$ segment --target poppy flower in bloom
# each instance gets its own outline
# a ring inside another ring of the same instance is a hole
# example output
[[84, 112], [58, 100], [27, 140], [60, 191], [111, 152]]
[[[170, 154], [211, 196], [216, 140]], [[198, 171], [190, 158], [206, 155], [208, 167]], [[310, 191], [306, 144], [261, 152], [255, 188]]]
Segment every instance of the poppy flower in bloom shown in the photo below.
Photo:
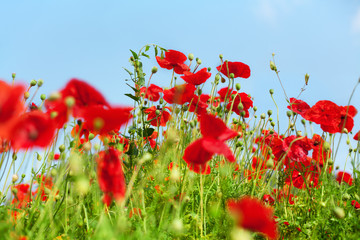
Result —
[[169, 70], [174, 69], [175, 73], [180, 74], [182, 74], [190, 70], [189, 66], [183, 63], [187, 60], [187, 59], [186, 55], [178, 51], [174, 50], [167, 50], [165, 53], [165, 57], [163, 58], [159, 56], [156, 56], [156, 59], [161, 68], [165, 68]]
[[[152, 149], [155, 149], [156, 145], [156, 140], [158, 136], [158, 132], [154, 131], [151, 136], [145, 137], [144, 136], [144, 140], [147, 140], [149, 143]], [[159, 146], [157, 146], [157, 149], [159, 149]]]
[[[51, 177], [48, 177], [44, 175], [38, 175], [38, 179], [37, 181], [39, 185], [37, 189], [34, 193], [35, 194], [41, 193], [40, 194], [40, 198], [42, 201], [46, 201], [48, 198], [48, 194], [45, 192], [49, 192], [47, 190], [50, 190], [53, 188], [53, 184], [54, 185]], [[44, 189], [48, 189], [46, 190]]]
[[119, 201], [123, 199], [125, 195], [126, 189], [126, 185], [124, 175], [122, 168], [122, 163], [120, 158], [121, 152], [113, 148], [109, 148], [109, 149], [105, 151], [101, 151], [97, 159], [98, 166], [97, 167], [97, 172], [100, 189], [104, 192], [103, 202], [108, 206], [110, 205], [113, 199]]
[[23, 102], [21, 101], [25, 91], [25, 87], [21, 85], [13, 85], [15, 86], [10, 85], [5, 82], [0, 80], [0, 137], [4, 137], [7, 138], [9, 133], [9, 128], [13, 122], [13, 120], [19, 116], [23, 112], [24, 106]]
[[239, 78], [237, 77], [244, 78], [249, 78], [250, 76], [250, 67], [247, 65], [241, 62], [234, 62], [226, 61], [221, 65], [217, 67], [217, 70], [224, 74], [225, 76], [230, 77], [231, 72], [232, 73], [234, 74], [234, 78]]
[[209, 174], [211, 170], [207, 163], [211, 159], [214, 154], [224, 155], [227, 160], [231, 162], [235, 162], [235, 158], [231, 150], [227, 145], [225, 141], [237, 136], [237, 132], [232, 130], [228, 128], [222, 120], [215, 117], [215, 116], [204, 113], [199, 117], [200, 123], [200, 130], [202, 134], [202, 138], [196, 140], [189, 145], [185, 150], [183, 158], [188, 165], [189, 169], [195, 172], [203, 174]]
[[305, 102], [301, 100], [299, 100], [295, 98], [290, 98], [290, 104], [287, 108], [292, 111], [299, 114], [300, 115], [304, 117], [305, 114], [308, 109], [310, 109], [310, 106]]
[[274, 219], [273, 212], [272, 208], [265, 206], [260, 200], [246, 196], [238, 200], [234, 200], [232, 199], [227, 201], [227, 207], [229, 211], [235, 218], [237, 226], [241, 228], [255, 232], [259, 232], [263, 234], [270, 239], [276, 239], [278, 235], [277, 225]]
[[205, 112], [206, 112], [206, 107], [207, 109], [208, 105], [205, 100], [205, 102], [200, 99], [203, 97], [195, 95], [194, 95], [192, 100], [190, 101], [189, 108], [189, 112], [196, 112], [197, 114], [201, 114]]
[[105, 134], [113, 130], [117, 131], [132, 118], [130, 111], [133, 109], [130, 107], [114, 107], [109, 109], [105, 109], [100, 106], [92, 106], [85, 108], [82, 112], [82, 116], [85, 120], [84, 127], [90, 131], [95, 133], [99, 133], [100, 135]]
[[182, 105], [183, 104], [187, 102], [190, 102], [194, 95], [194, 92], [196, 88], [193, 84], [185, 84], [181, 85], [178, 85], [170, 89], [169, 89], [163, 91], [164, 95], [164, 100], [169, 103], [172, 104], [174, 103]]
[[287, 179], [285, 181], [286, 184], [291, 185], [291, 184], [295, 187], [299, 189], [310, 188], [316, 187], [318, 185], [320, 173], [320, 169], [316, 165], [312, 164], [311, 159], [312, 158], [308, 157], [306, 162], [293, 162], [290, 164], [288, 166], [285, 173], [288, 175]]
[[185, 81], [190, 84], [197, 85], [203, 84], [208, 79], [211, 77], [211, 72], [210, 74], [207, 70], [207, 68], [204, 68], [195, 73], [188, 72], [184, 72], [184, 76], [181, 76], [181, 78]]
[[[224, 102], [227, 98], [229, 101], [227, 105], [227, 109], [232, 111], [239, 115], [244, 111], [245, 113], [244, 117], [246, 118], [249, 117], [249, 108], [253, 106], [253, 102], [248, 94], [244, 93], [245, 92], [239, 93], [233, 90], [226, 87], [219, 90], [218, 93], [220, 96], [221, 101]], [[241, 107], [239, 108], [240, 103], [241, 103]]]
[[160, 96], [159, 92], [163, 92], [163, 90], [162, 88], [157, 86], [158, 85], [151, 84], [148, 88], [144, 87], [140, 88], [140, 93], [143, 94], [141, 93], [145, 94], [145, 98], [155, 102], [159, 100]]
[[20, 184], [13, 187], [12, 188], [17, 190], [17, 192], [13, 194], [15, 195], [13, 201], [12, 199], [12, 203], [15, 207], [20, 209], [21, 208], [27, 207], [31, 200], [30, 196], [31, 197], [29, 189], [30, 188], [29, 184]]
[[353, 138], [354, 140], [359, 141], [360, 139], [360, 131], [358, 131]]
[[310, 140], [305, 137], [301, 137], [297, 138], [294, 134], [290, 136], [285, 138], [283, 142], [283, 150], [288, 153], [287, 154], [287, 158], [288, 158], [293, 161], [298, 162], [305, 162], [307, 161], [307, 157], [308, 151], [312, 150], [311, 149]]
[[325, 150], [324, 145], [325, 142], [321, 136], [317, 134], [314, 134], [311, 143], [312, 144], [311, 146], [313, 150], [312, 157], [312, 158], [320, 164], [320, 166], [323, 166], [324, 162], [329, 158], [331, 153], [331, 149], [327, 150]]
[[31, 111], [23, 114], [16, 122], [11, 129], [11, 133], [10, 140], [14, 149], [26, 149], [32, 147], [46, 147], [52, 142], [55, 130], [55, 126], [53, 120], [46, 114], [42, 112], [38, 111]]
[[345, 182], [351, 186], [352, 184], [353, 179], [352, 178], [350, 174], [346, 172], [340, 171], [337, 173], [336, 180], [336, 181], [340, 182], [338, 183], [341, 184], [341, 182]]
[[166, 111], [166, 109], [171, 111], [171, 108], [167, 107], [164, 107], [162, 110], [158, 109], [154, 106], [153, 106], [143, 111], [148, 114], [147, 121], [152, 121], [149, 123], [153, 126], [166, 126], [166, 123], [169, 121], [171, 117], [170, 113]]

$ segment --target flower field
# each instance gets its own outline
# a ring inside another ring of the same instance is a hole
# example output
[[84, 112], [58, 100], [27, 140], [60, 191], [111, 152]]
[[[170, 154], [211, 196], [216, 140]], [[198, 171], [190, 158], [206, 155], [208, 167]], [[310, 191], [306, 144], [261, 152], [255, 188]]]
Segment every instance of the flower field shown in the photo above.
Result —
[[[200, 58], [154, 45], [146, 45], [137, 52], [131, 51], [127, 70], [128, 78], [124, 83], [130, 104], [110, 104], [104, 95], [85, 81], [73, 78], [61, 89], [47, 95], [41, 92], [44, 80], [33, 80], [27, 85], [17, 80], [15, 73], [10, 81], [0, 80], [0, 210], [0, 239], [235, 239], [360, 239], [360, 181], [359, 177], [360, 127], [354, 120], [359, 106], [350, 102], [356, 91], [357, 81], [347, 106], [340, 106], [329, 100], [317, 99], [312, 107], [300, 96], [312, 79], [307, 73], [304, 77], [304, 85], [297, 96], [288, 96], [282, 84], [274, 53], [269, 68], [280, 82], [282, 88], [277, 93], [283, 94], [288, 104], [287, 109], [279, 109], [273, 97], [275, 90], [264, 89], [264, 94], [273, 100], [274, 109], [263, 113], [257, 112], [256, 101], [249, 93], [242, 92], [241, 87], [251, 75], [251, 67], [244, 63], [219, 55], [219, 66], [203, 66]], [[152, 82], [160, 71], [168, 76], [160, 87]], [[338, 154], [341, 139], [346, 139], [346, 157]], [[155, 58], [157, 63], [148, 73], [144, 70], [148, 60]], [[288, 119], [287, 125], [280, 126], [279, 115], [286, 115]], [[338, 166], [339, 157], [345, 159], [345, 166]]]

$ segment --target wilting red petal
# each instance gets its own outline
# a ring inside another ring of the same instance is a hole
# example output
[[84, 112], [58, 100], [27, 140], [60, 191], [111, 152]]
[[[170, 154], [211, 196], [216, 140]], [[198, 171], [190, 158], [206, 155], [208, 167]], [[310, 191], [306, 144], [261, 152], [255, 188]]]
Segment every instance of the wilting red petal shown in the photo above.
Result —
[[225, 76], [230, 77], [230, 74], [233, 73], [235, 78], [241, 77], [242, 78], [246, 78], [250, 77], [250, 67], [247, 65], [241, 62], [231, 62], [227, 61], [229, 62], [225, 62], [221, 65], [217, 67], [217, 70], [224, 74]]
[[227, 200], [227, 206], [230, 212], [235, 218], [238, 226], [251, 231], [258, 232], [265, 234], [268, 238], [272, 239], [276, 239], [278, 234], [276, 222], [274, 221], [273, 212], [272, 208], [266, 206], [262, 204], [260, 200], [246, 196], [238, 200]]
[[210, 74], [207, 70], [207, 68], [204, 68], [195, 73], [188, 72], [184, 72], [184, 76], [181, 76], [182, 79], [188, 83], [195, 85], [199, 85], [203, 83], [208, 79], [211, 77], [211, 72]]

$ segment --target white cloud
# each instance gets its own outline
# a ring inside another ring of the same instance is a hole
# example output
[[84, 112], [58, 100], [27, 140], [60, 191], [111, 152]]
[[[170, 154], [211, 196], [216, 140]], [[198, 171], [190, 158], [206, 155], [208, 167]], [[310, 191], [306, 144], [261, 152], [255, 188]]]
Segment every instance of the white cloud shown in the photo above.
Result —
[[353, 19], [351, 25], [351, 29], [353, 33], [360, 33], [360, 7], [359, 7], [356, 13], [356, 14]]

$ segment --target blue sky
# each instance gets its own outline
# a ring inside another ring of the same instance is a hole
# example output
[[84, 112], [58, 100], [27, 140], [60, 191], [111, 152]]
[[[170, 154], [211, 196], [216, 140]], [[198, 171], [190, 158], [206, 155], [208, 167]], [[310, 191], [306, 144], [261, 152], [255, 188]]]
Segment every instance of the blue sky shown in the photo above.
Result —
[[[254, 103], [262, 113], [275, 108], [268, 93], [269, 88], [275, 89], [275, 98], [280, 108], [283, 125], [286, 124], [286, 101], [275, 75], [269, 68], [270, 55], [275, 52], [276, 62], [285, 88], [289, 97], [296, 97], [304, 83], [304, 74], [308, 73], [310, 77], [309, 85], [303, 93], [301, 99], [312, 105], [318, 101], [326, 99], [333, 101], [339, 105], [347, 105], [348, 99], [355, 83], [360, 76], [360, 2], [353, 0], [344, 1], [276, 0], [222, 1], [182, 1], [1, 1], [0, 9], [0, 78], [10, 81], [12, 72], [17, 72], [17, 79], [28, 82], [32, 79], [42, 79], [46, 82], [41, 92], [47, 94], [63, 87], [70, 78], [75, 77], [85, 80], [100, 90], [111, 103], [121, 105], [131, 105], [129, 99], [124, 97], [124, 93], [130, 92], [124, 81], [128, 76], [122, 67], [129, 67], [130, 49], [137, 50], [147, 43], [154, 43], [169, 49], [179, 50], [187, 54], [192, 53], [201, 59], [204, 67], [212, 67], [215, 76], [215, 67], [219, 65], [219, 53], [230, 61], [242, 61], [250, 66], [252, 73], [251, 78], [237, 80], [244, 91], [254, 96]], [[163, 87], [169, 86], [170, 74], [167, 70], [160, 70], [158, 74], [153, 78], [153, 82]], [[360, 88], [351, 103], [360, 111]], [[144, 62], [145, 71], [158, 64], [153, 58]], [[356, 116], [354, 131], [360, 130], [359, 117]]]

